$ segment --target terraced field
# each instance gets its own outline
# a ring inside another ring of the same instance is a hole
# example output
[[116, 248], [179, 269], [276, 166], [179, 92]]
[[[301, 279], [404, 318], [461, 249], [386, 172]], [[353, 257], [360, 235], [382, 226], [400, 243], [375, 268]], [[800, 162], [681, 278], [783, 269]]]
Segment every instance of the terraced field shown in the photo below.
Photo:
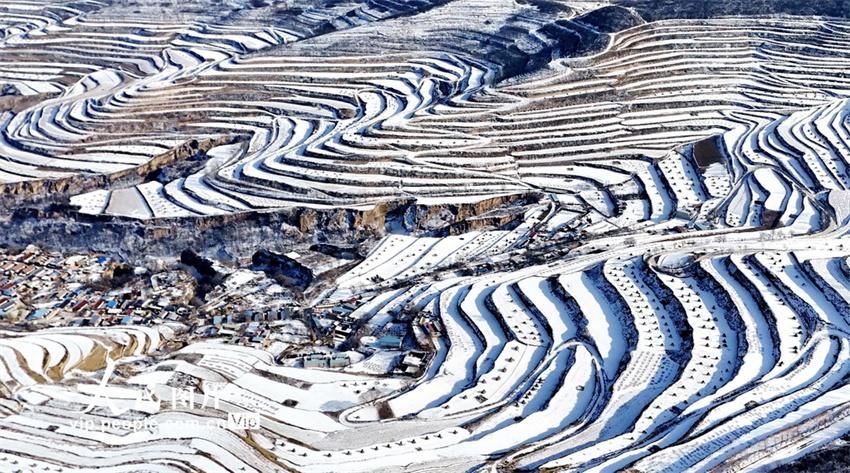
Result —
[[[681, 236], [649, 239], [636, 245], [504, 273], [412, 286], [369, 308], [376, 316], [397, 306], [418, 307], [440, 315], [446, 336], [435, 340], [437, 351], [425, 374], [414, 381], [345, 372], [322, 372], [276, 366], [265, 351], [214, 344], [193, 344], [138, 375], [124, 378], [107, 394], [117, 408], [134, 409], [131, 418], [159, 424], [129, 435], [116, 431], [94, 437], [84, 429], [68, 427], [96, 394], [82, 385], [57, 384], [71, 369], [98, 370], [107, 356], [122, 360], [155, 349], [159, 335], [140, 332], [51, 331], [3, 340], [3, 384], [15, 397], [5, 402], [3, 461], [55, 468], [119, 465], [153, 471], [183, 469], [245, 471], [361, 471], [489, 465], [495, 468], [612, 472], [630, 466], [640, 471], [747, 471], [760, 462], [727, 463], [748, 447], [797, 426], [808, 417], [831, 412], [831, 426], [846, 425], [846, 378], [850, 365], [848, 321], [850, 247], [825, 236], [764, 242], [755, 231], [734, 242], [720, 242], [715, 232], [686, 239], [695, 245], [684, 250]], [[199, 380], [204, 397], [213, 391], [219, 401], [203, 409], [148, 412], [131, 402], [142, 385], [166, 398], [168, 382], [181, 374]], [[208, 426], [205, 419], [261, 406], [263, 431], [232, 432]], [[777, 443], [763, 457], [772, 460], [786, 448], [813, 441], [810, 434]], [[169, 422], [183, 426], [190, 419], [205, 420], [192, 432], [168, 430]], [[95, 423], [111, 417], [105, 407], [83, 414]]]
[[[471, 198], [544, 189], [589, 196], [651, 187], [652, 163], [635, 156], [663, 157], [672, 147], [755, 121], [770, 120], [799, 109], [826, 104], [846, 94], [847, 25], [837, 21], [752, 19], [652, 22], [618, 33], [603, 52], [586, 58], [562, 60], [532, 78], [500, 87], [501, 65], [465, 54], [427, 51], [391, 54], [307, 56], [307, 52], [334, 46], [346, 30], [311, 38], [308, 32], [269, 27], [252, 31], [198, 24], [108, 23], [67, 7], [62, 17], [37, 15], [6, 29], [0, 55], [4, 83], [20, 95], [2, 120], [3, 181], [9, 183], [88, 173], [118, 173], [145, 164], [181, 143], [239, 134], [245, 141], [215, 148], [197, 170], [162, 182], [85, 193], [74, 199], [84, 212], [152, 218], [221, 214], [294, 205], [367, 206], [383, 200], [413, 197], [446, 199]], [[408, 26], [400, 17], [380, 24], [392, 32]], [[548, 30], [540, 25], [526, 25], [533, 40]], [[441, 8], [425, 13], [439, 18]]]
[[[179, 346], [182, 333], [165, 327], [56, 328], [0, 334], [0, 471], [468, 471], [723, 472], [763, 471], [818, 448], [850, 431], [850, 242], [850, 46], [850, 22], [825, 12], [812, 16], [649, 14], [642, 2], [387, 1], [275, 2], [188, 11], [163, 18], [160, 4], [136, 2], [133, 19], [117, 19], [125, 5], [98, 1], [66, 3], [38, 1], [0, 4], [0, 186], [6, 195], [21, 195], [48, 184], [95, 223], [125, 217], [162, 223], [297, 208], [362, 210], [405, 199], [435, 209], [503, 196], [532, 195], [510, 226], [416, 235], [387, 220], [386, 235], [362, 260], [328, 282], [322, 298], [336, 302], [360, 295], [367, 302], [352, 314], [377, 334], [395, 320], [426, 318], [442, 325], [431, 335], [415, 332], [416, 346], [428, 352], [426, 365], [415, 377], [378, 374], [379, 354], [337, 370], [285, 367], [266, 350], [208, 341]], [[235, 414], [259, 413], [259, 429], [228, 425]]]

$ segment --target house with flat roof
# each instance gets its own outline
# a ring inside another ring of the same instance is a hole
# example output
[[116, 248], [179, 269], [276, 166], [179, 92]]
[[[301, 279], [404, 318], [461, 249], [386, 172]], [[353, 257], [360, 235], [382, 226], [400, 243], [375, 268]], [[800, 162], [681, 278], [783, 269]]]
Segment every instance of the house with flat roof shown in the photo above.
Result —
[[327, 359], [321, 354], [311, 354], [304, 357], [304, 368], [327, 368]]
[[330, 361], [330, 368], [340, 368], [346, 366], [350, 364], [350, 359], [349, 355], [342, 353], [336, 353], [331, 356]]
[[403, 341], [403, 339], [398, 336], [389, 335], [382, 337], [378, 340], [378, 343], [381, 348], [392, 349], [401, 349]]

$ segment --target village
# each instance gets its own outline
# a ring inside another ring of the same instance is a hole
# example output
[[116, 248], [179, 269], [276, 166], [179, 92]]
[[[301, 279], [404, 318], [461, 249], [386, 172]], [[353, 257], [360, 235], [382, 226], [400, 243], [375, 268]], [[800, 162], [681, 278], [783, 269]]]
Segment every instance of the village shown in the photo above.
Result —
[[386, 325], [376, 327], [369, 324], [360, 300], [355, 297], [304, 308], [286, 297], [280, 286], [260, 272], [238, 269], [231, 274], [202, 301], [195, 296], [196, 282], [192, 272], [177, 264], [164, 266], [154, 272], [142, 267], [130, 268], [104, 255], [67, 255], [30, 246], [20, 251], [0, 250], [0, 327], [23, 331], [46, 327], [152, 326], [166, 324], [176, 329], [184, 344], [204, 340], [268, 350], [282, 365], [315, 369], [340, 369], [368, 358], [377, 352], [390, 352], [390, 356], [380, 355], [381, 363], [367, 363], [371, 371], [380, 365], [386, 374], [418, 375], [427, 360], [426, 351], [433, 348], [430, 338], [441, 336], [441, 326], [437, 318], [419, 317], [415, 320], [397, 321], [391, 318]]

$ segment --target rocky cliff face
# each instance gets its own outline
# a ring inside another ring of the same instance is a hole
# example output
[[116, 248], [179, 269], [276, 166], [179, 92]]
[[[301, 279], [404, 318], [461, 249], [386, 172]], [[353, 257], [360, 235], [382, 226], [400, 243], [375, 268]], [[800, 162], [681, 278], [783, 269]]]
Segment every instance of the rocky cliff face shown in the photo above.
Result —
[[284, 255], [262, 249], [252, 255], [252, 265], [250, 269], [257, 271], [262, 271], [271, 278], [289, 286], [297, 286], [303, 289], [308, 287], [314, 279], [314, 275], [311, 270], [294, 259]]
[[[506, 219], [470, 219], [502, 206], [539, 200], [539, 195], [533, 194], [500, 196], [473, 203], [424, 206], [412, 201], [383, 202], [368, 210], [340, 209], [323, 210], [295, 208], [272, 212], [250, 212], [221, 216], [142, 221], [130, 218], [85, 215], [63, 206], [54, 206], [46, 210], [28, 208], [16, 210], [0, 219], [0, 244], [26, 245], [37, 241], [42, 247], [70, 251], [96, 251], [115, 255], [132, 262], [146, 256], [177, 257], [185, 248], [196, 248], [203, 256], [219, 259], [248, 258], [260, 248], [284, 252], [308, 245], [323, 243], [350, 246], [383, 236], [389, 231], [435, 235], [455, 233], [459, 224], [466, 230], [509, 224], [521, 215]], [[410, 226], [401, 228], [387, 224], [393, 220], [390, 216], [407, 213], [421, 216]], [[426, 218], [438, 214], [440, 219]]]

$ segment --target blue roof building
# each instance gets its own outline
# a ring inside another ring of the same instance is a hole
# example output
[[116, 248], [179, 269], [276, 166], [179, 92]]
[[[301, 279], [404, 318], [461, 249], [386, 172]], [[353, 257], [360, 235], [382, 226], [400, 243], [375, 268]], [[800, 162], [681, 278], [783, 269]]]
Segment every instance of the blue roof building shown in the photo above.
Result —
[[401, 337], [395, 336], [384, 336], [378, 340], [378, 343], [382, 348], [399, 349], [401, 348], [403, 340]]

